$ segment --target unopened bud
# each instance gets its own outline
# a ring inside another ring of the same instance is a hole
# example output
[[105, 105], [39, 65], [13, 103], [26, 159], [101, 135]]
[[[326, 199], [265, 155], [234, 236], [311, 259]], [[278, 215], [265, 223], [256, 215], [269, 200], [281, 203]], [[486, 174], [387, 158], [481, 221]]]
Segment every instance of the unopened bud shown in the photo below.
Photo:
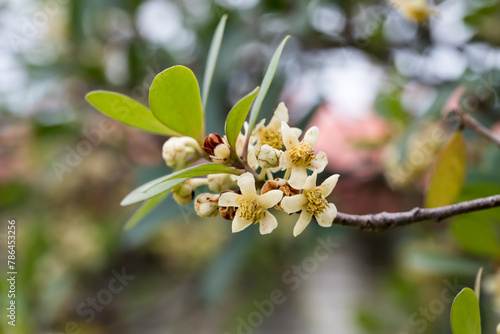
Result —
[[256, 155], [257, 161], [260, 167], [263, 168], [274, 168], [279, 166], [280, 157], [282, 152], [281, 151], [270, 146], [266, 144], [265, 144], [259, 149], [255, 151]]
[[235, 185], [236, 178], [234, 175], [226, 174], [212, 174], [207, 176], [208, 184], [209, 189], [214, 192], [217, 193], [221, 193], [224, 191], [228, 190], [231, 186]]
[[180, 205], [187, 205], [193, 200], [195, 189], [199, 186], [207, 183], [207, 180], [204, 178], [194, 178], [186, 181], [176, 186], [172, 189], [173, 199]]
[[190, 137], [170, 137], [164, 144], [162, 150], [162, 156], [168, 166], [176, 169], [180, 169], [185, 167], [188, 161], [192, 157], [188, 157], [191, 155], [194, 156], [201, 152], [201, 149], [197, 141]]
[[226, 139], [215, 133], [210, 133], [205, 139], [203, 145], [203, 150], [210, 155], [212, 161], [218, 163], [225, 164], [229, 161], [231, 150], [229, 145]]
[[220, 196], [219, 194], [203, 193], [196, 197], [194, 206], [197, 213], [200, 217], [214, 217], [218, 215], [219, 211], [218, 202]]

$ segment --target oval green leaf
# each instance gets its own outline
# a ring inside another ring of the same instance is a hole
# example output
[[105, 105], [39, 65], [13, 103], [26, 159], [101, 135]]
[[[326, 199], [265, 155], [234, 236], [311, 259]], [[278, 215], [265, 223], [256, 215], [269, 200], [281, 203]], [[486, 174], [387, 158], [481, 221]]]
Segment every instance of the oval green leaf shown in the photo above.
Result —
[[471, 219], [466, 216], [457, 218], [453, 221], [452, 228], [453, 234], [464, 250], [472, 254], [480, 256], [497, 258], [500, 257], [500, 243], [492, 226], [484, 221]]
[[182, 135], [191, 137], [195, 139], [201, 144], [203, 140], [204, 132], [203, 114], [199, 88], [198, 83], [194, 74], [189, 68], [182, 66], [173, 66], [158, 74], [153, 81], [150, 89], [149, 100], [151, 110], [156, 118], [166, 126]]
[[236, 157], [235, 145], [239, 134], [249, 111], [251, 105], [259, 91], [259, 87], [258, 87], [237, 102], [233, 107], [226, 118], [225, 129], [227, 139], [230, 146], [233, 157]]
[[453, 303], [451, 311], [451, 325], [453, 334], [481, 334], [480, 314], [479, 309], [479, 303], [476, 295], [472, 289], [468, 288], [464, 288], [456, 297]]
[[456, 131], [445, 145], [439, 155], [429, 182], [426, 198], [426, 207], [430, 208], [443, 206], [451, 204], [456, 200], [460, 193], [463, 185], [466, 171], [466, 145], [461, 131]]
[[150, 212], [162, 202], [170, 194], [169, 190], [151, 198], [142, 204], [127, 221], [124, 226], [124, 230], [130, 230], [146, 216]]
[[263, 79], [260, 90], [253, 106], [250, 113], [249, 126], [249, 133], [251, 133], [256, 122], [264, 99], [266, 95], [274, 77], [279, 61], [281, 54], [286, 43], [290, 36], [286, 36], [282, 41], [276, 50], [272, 57]]
[[203, 103], [203, 110], [206, 110], [206, 106], [208, 98], [211, 83], [221, 45], [224, 32], [225, 26], [227, 19], [227, 14], [224, 14], [219, 22], [214, 34], [209, 51], [204, 75], [202, 99]]
[[170, 189], [192, 177], [201, 176], [212, 174], [219, 174], [224, 173], [236, 175], [241, 175], [242, 171], [219, 164], [215, 163], [207, 163], [190, 167], [165, 176], [163, 176], [148, 182], [140, 186], [127, 195], [122, 201], [120, 205], [124, 206], [139, 202], [153, 197]]
[[92, 91], [86, 95], [86, 99], [91, 105], [104, 114], [125, 124], [147, 131], [158, 134], [173, 136], [178, 136], [178, 133], [170, 129], [160, 122], [147, 107], [125, 95], [114, 92], [100, 90], [98, 91]]

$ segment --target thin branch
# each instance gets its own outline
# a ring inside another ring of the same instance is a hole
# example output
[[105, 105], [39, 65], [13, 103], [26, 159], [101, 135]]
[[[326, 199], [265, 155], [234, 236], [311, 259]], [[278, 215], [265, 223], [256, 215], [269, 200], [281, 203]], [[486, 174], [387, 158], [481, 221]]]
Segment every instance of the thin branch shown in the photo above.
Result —
[[411, 224], [428, 220], [434, 220], [439, 221], [449, 217], [465, 213], [488, 209], [496, 207], [500, 207], [500, 195], [496, 195], [488, 197], [481, 198], [456, 204], [430, 209], [419, 208], [417, 207], [409, 211], [403, 212], [391, 213], [383, 212], [375, 214], [361, 215], [352, 215], [339, 212], [332, 224], [354, 227], [362, 230], [373, 231], [383, 231]]
[[456, 110], [456, 112], [459, 117], [462, 124], [469, 129], [475, 132], [481, 136], [497, 145], [500, 148], [500, 137], [497, 136], [492, 132], [481, 124], [474, 118], [469, 114], [461, 110]]

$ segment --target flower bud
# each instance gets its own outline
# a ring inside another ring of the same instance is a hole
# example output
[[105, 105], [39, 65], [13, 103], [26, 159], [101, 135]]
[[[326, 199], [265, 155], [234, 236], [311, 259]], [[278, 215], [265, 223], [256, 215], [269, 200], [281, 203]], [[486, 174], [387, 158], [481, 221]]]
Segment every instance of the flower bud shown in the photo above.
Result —
[[180, 169], [186, 166], [188, 161], [191, 157], [188, 155], [197, 155], [201, 153], [201, 149], [197, 141], [190, 137], [170, 137], [164, 144], [162, 150], [162, 156], [168, 166], [176, 169]]
[[281, 151], [270, 146], [265, 143], [261, 148], [255, 151], [256, 156], [258, 164], [261, 168], [274, 168], [279, 166], [280, 158], [282, 153]]
[[226, 139], [215, 133], [210, 133], [205, 139], [202, 147], [204, 151], [210, 155], [212, 161], [218, 163], [225, 164], [229, 161], [231, 150], [229, 145]]
[[236, 176], [228, 174], [212, 174], [207, 176], [208, 184], [209, 189], [212, 191], [216, 193], [220, 193], [227, 190], [236, 183]]
[[193, 200], [195, 189], [199, 186], [207, 183], [207, 179], [198, 178], [194, 178], [186, 181], [176, 186], [172, 189], [173, 199], [180, 205], [187, 205]]
[[219, 211], [218, 202], [220, 196], [219, 194], [203, 193], [196, 197], [194, 206], [197, 213], [200, 217], [214, 217], [218, 215]]

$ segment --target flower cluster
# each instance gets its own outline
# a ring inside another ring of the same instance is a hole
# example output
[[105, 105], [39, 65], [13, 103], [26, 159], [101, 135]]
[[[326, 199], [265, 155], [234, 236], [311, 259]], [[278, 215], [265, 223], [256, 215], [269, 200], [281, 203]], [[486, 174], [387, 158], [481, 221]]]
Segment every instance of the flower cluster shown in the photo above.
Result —
[[[314, 216], [318, 224], [323, 227], [330, 227], [338, 212], [335, 206], [326, 199], [336, 185], [339, 175], [335, 174], [329, 177], [320, 185], [316, 185], [317, 175], [324, 170], [328, 162], [326, 154], [322, 152], [315, 153], [314, 149], [319, 137], [319, 129], [313, 125], [299, 141], [302, 131], [297, 128], [291, 128], [288, 124], [288, 111], [284, 103], [280, 103], [267, 126], [264, 120], [257, 124], [250, 134], [248, 123], [244, 127], [245, 133], [240, 133], [232, 149], [227, 138], [214, 133], [208, 135], [201, 146], [194, 140], [184, 137], [168, 139], [163, 148], [163, 156], [168, 166], [186, 166], [188, 157], [191, 161], [204, 157], [212, 162], [232, 167], [241, 175], [223, 174], [212, 174], [204, 178], [192, 178], [172, 188], [174, 199], [181, 205], [188, 204], [193, 200], [196, 188], [205, 185], [212, 193], [201, 193], [194, 199], [196, 212], [200, 217], [214, 217], [220, 214], [225, 219], [232, 220], [232, 232], [238, 232], [253, 224], [259, 223], [261, 235], [271, 233], [278, 225], [277, 219], [269, 210], [273, 208], [290, 214], [299, 212], [299, 217], [293, 231], [294, 236], [299, 235], [306, 227]], [[308, 170], [313, 172], [308, 176]]]

